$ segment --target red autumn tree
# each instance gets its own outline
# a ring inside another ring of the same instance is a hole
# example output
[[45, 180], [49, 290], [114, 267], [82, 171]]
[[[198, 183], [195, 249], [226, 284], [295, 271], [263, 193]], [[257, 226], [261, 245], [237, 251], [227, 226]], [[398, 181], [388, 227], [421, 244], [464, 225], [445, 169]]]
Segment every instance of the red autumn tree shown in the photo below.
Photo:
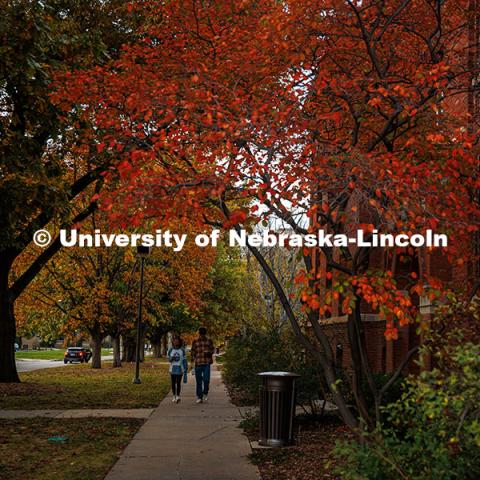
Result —
[[[152, 19], [140, 43], [125, 48], [120, 59], [103, 68], [72, 74], [56, 92], [54, 99], [68, 110], [74, 103], [95, 126], [99, 149], [123, 157], [119, 167], [106, 178], [119, 187], [116, 195], [102, 198], [105, 209], [115, 205], [113, 217], [132, 216], [139, 224], [147, 217], [190, 216], [212, 225], [253, 227], [261, 220], [275, 215], [297, 233], [314, 233], [321, 229], [339, 233], [357, 230], [412, 234], [430, 229], [451, 233], [448, 260], [459, 264], [476, 260], [471, 238], [478, 227], [476, 126], [464, 107], [466, 93], [472, 96], [479, 65], [467, 60], [478, 51], [468, 33], [479, 13], [467, 0], [317, 1], [245, 1], [241, 2], [149, 1], [141, 6]], [[334, 247], [302, 252], [305, 268], [297, 279], [303, 290], [304, 317], [297, 318], [274, 272], [257, 249], [249, 246], [275, 288], [299, 341], [320, 361], [335, 401], [346, 423], [355, 428], [358, 422], [336, 385], [335, 360], [321, 321], [331, 313], [333, 303], [339, 301], [346, 316], [353, 361], [351, 384], [358, 412], [370, 427], [379, 419], [382, 396], [417, 350], [410, 351], [387, 385], [380, 390], [375, 385], [368, 359], [361, 308], [364, 303], [387, 319], [386, 337], [395, 339], [398, 326], [417, 321], [416, 297], [427, 278], [413, 279], [407, 292], [400, 289], [388, 269], [369, 269], [371, 248]], [[365, 380], [375, 401], [375, 419], [368, 415], [361, 384]], [[429, 278], [439, 296], [450, 287]], [[329, 282], [334, 294], [325, 294], [325, 280]], [[391, 256], [410, 253], [394, 251]], [[321, 277], [321, 264], [327, 279]]]

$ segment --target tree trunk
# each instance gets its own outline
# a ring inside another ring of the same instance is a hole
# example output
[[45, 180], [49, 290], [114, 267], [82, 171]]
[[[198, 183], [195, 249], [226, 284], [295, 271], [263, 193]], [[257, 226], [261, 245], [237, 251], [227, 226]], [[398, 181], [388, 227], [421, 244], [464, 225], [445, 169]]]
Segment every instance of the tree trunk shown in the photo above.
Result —
[[331, 354], [331, 349], [324, 333], [320, 330], [315, 322], [312, 324], [315, 334], [323, 347], [323, 351], [318, 350], [305, 335], [302, 331], [288, 299], [283, 289], [274, 273], [260, 252], [250, 244], [246, 244], [248, 248], [259, 263], [261, 267], [272, 284], [286, 313], [295, 336], [305, 348], [311, 352], [319, 361], [322, 367], [326, 381], [335, 403], [346, 425], [350, 427], [353, 431], [357, 430], [358, 424], [357, 420], [349, 408], [345, 399], [337, 385], [337, 379], [334, 361]]
[[167, 336], [163, 328], [157, 327], [154, 331], [149, 337], [150, 342], [152, 347], [153, 358], [160, 358], [166, 355], [167, 351], [166, 344], [167, 340]]
[[130, 362], [135, 362], [135, 339], [130, 336], [124, 336], [123, 339], [123, 352], [122, 361], [132, 363]]
[[150, 339], [152, 346], [153, 358], [161, 358], [162, 356], [162, 337], [158, 336], [159, 337], [155, 336]]
[[18, 375], [16, 367], [14, 346], [16, 335], [16, 329], [14, 313], [14, 302], [8, 289], [2, 288], [0, 292], [0, 312], [1, 316], [0, 321], [0, 383], [11, 383], [20, 381]]
[[[129, 335], [123, 337], [123, 352], [122, 361], [129, 362], [136, 362], [136, 336]], [[145, 348], [144, 349], [145, 342], [145, 336], [142, 332], [140, 339], [140, 362], [144, 362]]]
[[14, 312], [14, 298], [8, 284], [8, 279], [12, 261], [8, 259], [2, 259], [0, 274], [0, 383], [12, 383], [20, 381], [18, 375], [16, 367], [14, 347], [16, 336], [16, 328]]
[[[371, 419], [368, 410], [363, 389], [363, 380], [366, 374], [368, 359], [362, 359], [362, 354], [361, 350], [364, 345], [361, 338], [362, 334], [355, 320], [355, 316], [360, 315], [359, 310], [359, 303], [358, 300], [353, 313], [348, 316], [347, 329], [351, 354], [351, 364], [353, 371], [351, 381], [351, 387], [355, 402], [359, 415], [367, 426], [371, 429], [374, 424]], [[372, 392], [372, 393], [375, 398], [375, 392]]]
[[167, 355], [168, 347], [168, 339], [167, 334], [165, 334], [162, 336], [161, 343], [161, 354], [162, 356], [166, 356]]
[[120, 341], [120, 335], [115, 335], [117, 336], [112, 337], [113, 347], [113, 368], [119, 368], [122, 366], [121, 362]]
[[101, 348], [103, 337], [99, 334], [95, 334], [91, 336], [92, 356], [92, 368], [95, 369], [101, 369]]

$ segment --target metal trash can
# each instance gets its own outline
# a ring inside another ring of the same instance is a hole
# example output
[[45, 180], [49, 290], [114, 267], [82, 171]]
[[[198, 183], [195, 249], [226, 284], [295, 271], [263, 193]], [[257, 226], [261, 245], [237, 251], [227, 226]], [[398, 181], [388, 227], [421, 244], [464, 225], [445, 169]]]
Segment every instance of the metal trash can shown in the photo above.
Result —
[[260, 387], [260, 435], [259, 444], [263, 446], [277, 447], [281, 447], [293, 444], [293, 421], [295, 413], [296, 401], [295, 381], [300, 375], [289, 372], [274, 372], [263, 372], [258, 374], [262, 379], [262, 383]]

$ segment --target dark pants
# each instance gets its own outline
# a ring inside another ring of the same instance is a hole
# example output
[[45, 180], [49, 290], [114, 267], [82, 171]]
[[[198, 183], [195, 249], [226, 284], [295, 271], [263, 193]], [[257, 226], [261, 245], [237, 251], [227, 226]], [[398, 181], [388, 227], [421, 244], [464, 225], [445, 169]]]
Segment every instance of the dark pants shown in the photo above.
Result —
[[181, 387], [182, 374], [177, 375], [173, 374], [171, 374], [171, 379], [172, 389], [173, 395], [180, 395]]
[[196, 390], [196, 394], [197, 398], [201, 398], [205, 395], [208, 395], [210, 379], [210, 364], [204, 364], [200, 365], [195, 365]]

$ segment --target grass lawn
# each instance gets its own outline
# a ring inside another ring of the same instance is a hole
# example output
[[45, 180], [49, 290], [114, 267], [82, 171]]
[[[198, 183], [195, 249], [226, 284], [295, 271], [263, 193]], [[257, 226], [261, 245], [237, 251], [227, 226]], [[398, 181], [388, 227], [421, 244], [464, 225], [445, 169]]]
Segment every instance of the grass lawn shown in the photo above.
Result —
[[[103, 480], [106, 474], [144, 421], [136, 419], [93, 418], [71, 419], [56, 419], [36, 418], [17, 420], [0, 420], [0, 478], [12, 480], [26, 479], [31, 480], [78, 480], [82, 479]], [[65, 444], [51, 442], [47, 439], [54, 436], [67, 436], [68, 440]]]
[[150, 359], [141, 364], [140, 371], [141, 385], [131, 384], [134, 376], [134, 364], [123, 364], [122, 368], [112, 368], [110, 363], [103, 362], [102, 369], [98, 370], [91, 369], [90, 365], [78, 364], [40, 370], [20, 374], [21, 384], [0, 384], [0, 409], [63, 409], [86, 408], [147, 408], [156, 407], [168, 392], [170, 380], [168, 373], [168, 367], [163, 360]]
[[[26, 359], [49, 360], [63, 360], [66, 349], [54, 349], [52, 350], [39, 350], [19, 351], [15, 353], [16, 359]], [[102, 355], [112, 355], [112, 350], [110, 349], [102, 348]]]

